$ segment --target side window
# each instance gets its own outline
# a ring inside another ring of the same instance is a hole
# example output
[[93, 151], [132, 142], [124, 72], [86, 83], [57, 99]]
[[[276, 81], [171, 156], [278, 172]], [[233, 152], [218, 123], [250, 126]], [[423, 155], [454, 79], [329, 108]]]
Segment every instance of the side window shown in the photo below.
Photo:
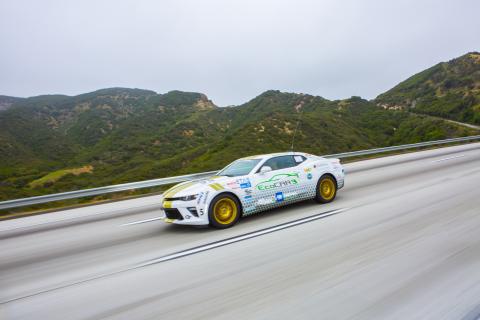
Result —
[[307, 159], [302, 155], [295, 155], [293, 156], [295, 163], [295, 165], [298, 165], [305, 161]]
[[281, 156], [272, 158], [266, 161], [263, 165], [264, 166], [268, 166], [272, 168], [272, 170], [278, 170], [296, 166], [297, 164], [292, 156], [288, 155], [290, 156]]

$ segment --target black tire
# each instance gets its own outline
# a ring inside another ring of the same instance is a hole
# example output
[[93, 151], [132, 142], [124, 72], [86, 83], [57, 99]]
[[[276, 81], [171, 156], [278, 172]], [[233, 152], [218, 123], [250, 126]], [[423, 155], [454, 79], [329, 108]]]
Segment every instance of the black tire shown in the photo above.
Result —
[[241, 215], [241, 206], [237, 198], [230, 194], [219, 194], [211, 201], [208, 212], [209, 222], [210, 226], [215, 227], [213, 228], [223, 229], [231, 227], [237, 223]]
[[327, 203], [331, 202], [335, 199], [337, 191], [337, 184], [336, 180], [332, 175], [328, 174], [323, 174], [320, 178], [317, 183], [315, 201], [319, 203]]

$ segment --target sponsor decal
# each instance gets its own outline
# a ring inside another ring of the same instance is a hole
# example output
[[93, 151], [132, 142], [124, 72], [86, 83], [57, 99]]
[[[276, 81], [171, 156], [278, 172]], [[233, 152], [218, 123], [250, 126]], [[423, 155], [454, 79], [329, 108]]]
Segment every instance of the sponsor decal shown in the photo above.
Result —
[[261, 198], [263, 199], [259, 199], [257, 202], [258, 205], [266, 205], [274, 203], [274, 200], [272, 199]]
[[244, 183], [240, 184], [240, 188], [243, 189], [249, 188], [251, 187], [251, 183], [249, 181], [248, 183]]
[[252, 195], [248, 194], [243, 197], [244, 201], [243, 200], [244, 206], [244, 208], [243, 208], [245, 212], [250, 212], [256, 209], [256, 207], [254, 199]]
[[298, 192], [291, 192], [289, 193], [285, 193], [284, 196], [285, 199], [295, 198], [298, 194]]
[[294, 156], [294, 158], [295, 162], [299, 163], [303, 162], [303, 160], [302, 156]]
[[247, 189], [245, 190], [244, 191], [246, 195], [251, 195], [253, 191], [251, 189]]
[[204, 196], [204, 192], [200, 192], [198, 195], [197, 200], [197, 204], [201, 204], [200, 203]]
[[284, 201], [284, 196], [283, 192], [277, 192], [275, 195], [275, 199], [277, 202], [281, 202]]
[[250, 183], [250, 179], [248, 178], [237, 178], [236, 181], [238, 184], [249, 183]]
[[311, 180], [313, 176], [312, 175], [311, 173], [308, 173], [307, 176], [308, 179]]
[[306, 172], [307, 173], [312, 171], [312, 168], [304, 168], [304, 172]]
[[246, 195], [245, 197], [244, 195], [244, 199], [246, 202], [250, 202], [253, 201], [253, 196], [251, 195]]
[[227, 183], [226, 182], [226, 186], [232, 189], [236, 189], [240, 187], [239, 186], [237, 182], [236, 181], [232, 181]]
[[203, 215], [204, 213], [204, 212], [203, 208], [200, 208], [199, 211], [200, 215]]
[[206, 191], [205, 194], [203, 202], [203, 204], [206, 204], [207, 198], [208, 200], [209, 191]]
[[237, 180], [236, 178], [236, 183], [238, 183], [241, 189], [251, 188], [251, 183], [249, 178], [238, 178]]
[[249, 188], [251, 187], [251, 183], [249, 179], [250, 178], [237, 178], [236, 180], [232, 181], [230, 181], [225, 184], [228, 188], [235, 189], [241, 188], [242, 189]]
[[279, 174], [275, 175], [269, 179], [264, 181], [262, 181], [255, 186], [259, 190], [267, 190], [272, 189], [289, 186], [290, 185], [295, 185], [299, 183], [298, 179], [299, 177], [298, 173], [290, 173], [286, 174]]

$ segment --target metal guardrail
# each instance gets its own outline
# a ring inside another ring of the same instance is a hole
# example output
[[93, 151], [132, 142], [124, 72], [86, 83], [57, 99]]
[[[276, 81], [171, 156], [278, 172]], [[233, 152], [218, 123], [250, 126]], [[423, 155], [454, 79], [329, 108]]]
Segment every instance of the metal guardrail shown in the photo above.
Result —
[[480, 135], [475, 136], [471, 136], [441, 140], [440, 140], [403, 145], [380, 148], [371, 149], [356, 151], [326, 155], [322, 157], [331, 158], [344, 158], [360, 156], [389, 152], [394, 151], [405, 150], [415, 148], [432, 146], [446, 144], [450, 143], [480, 140]]
[[[122, 191], [154, 187], [198, 179], [210, 176], [219, 171], [211, 171], [187, 175], [148, 180], [144, 181], [121, 184], [82, 190], [73, 191], [48, 195], [17, 199], [0, 202], [0, 210], [50, 202], [98, 195], [112, 193]], [[480, 140], [480, 135], [472, 136], [425, 142], [380, 148], [371, 149], [349, 152], [333, 154], [322, 156], [328, 158], [344, 158], [368, 155], [409, 149], [423, 147], [439, 145], [458, 142], [462, 142]]]
[[206, 172], [194, 174], [171, 177], [128, 183], [95, 188], [73, 191], [48, 195], [25, 198], [11, 200], [0, 202], [0, 210], [5, 209], [25, 206], [63, 200], [85, 197], [117, 192], [122, 191], [153, 187], [171, 184], [198, 179], [213, 175], [219, 171], [212, 171], [210, 172]]

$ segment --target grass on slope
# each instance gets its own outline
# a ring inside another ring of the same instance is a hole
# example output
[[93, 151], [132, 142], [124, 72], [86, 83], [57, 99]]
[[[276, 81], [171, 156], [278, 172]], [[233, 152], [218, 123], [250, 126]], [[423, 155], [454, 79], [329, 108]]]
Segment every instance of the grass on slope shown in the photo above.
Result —
[[52, 184], [59, 180], [63, 177], [70, 174], [77, 176], [83, 173], [91, 173], [93, 170], [93, 166], [88, 165], [81, 167], [77, 168], [57, 170], [46, 175], [29, 183], [29, 187], [32, 188], [42, 187], [47, 185], [47, 186]]

